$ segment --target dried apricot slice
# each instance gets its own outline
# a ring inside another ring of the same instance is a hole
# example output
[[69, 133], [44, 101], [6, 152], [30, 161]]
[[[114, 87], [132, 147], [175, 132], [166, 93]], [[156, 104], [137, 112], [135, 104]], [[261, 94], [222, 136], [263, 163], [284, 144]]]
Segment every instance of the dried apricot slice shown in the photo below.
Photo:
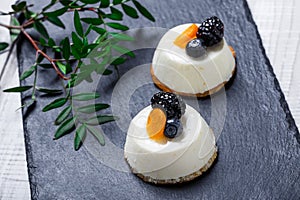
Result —
[[165, 113], [162, 109], [158, 108], [154, 108], [150, 113], [148, 117], [146, 128], [148, 134], [150, 138], [154, 140], [159, 143], [161, 143], [163, 144], [167, 142], [167, 140], [165, 136], [164, 135], [164, 131], [166, 123], [167, 118]]
[[196, 38], [196, 34], [198, 30], [198, 26], [195, 24], [193, 24], [190, 26], [184, 31], [174, 40], [174, 44], [180, 47], [181, 48], [185, 48], [186, 44], [191, 40], [195, 38]]

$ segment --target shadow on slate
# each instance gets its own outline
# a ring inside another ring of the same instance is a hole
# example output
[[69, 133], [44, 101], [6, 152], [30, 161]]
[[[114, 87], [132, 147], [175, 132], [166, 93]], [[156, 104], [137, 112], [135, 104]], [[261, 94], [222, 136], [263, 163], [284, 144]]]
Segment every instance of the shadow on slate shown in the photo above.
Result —
[[[126, 18], [125, 23], [131, 27], [146, 27], [153, 26], [170, 28], [179, 24], [190, 22], [198, 22], [213, 15], [219, 16], [225, 24], [225, 35], [227, 42], [235, 48], [237, 55], [237, 73], [235, 79], [230, 88], [226, 91], [227, 103], [226, 120], [222, 134], [217, 142], [219, 149], [218, 160], [211, 170], [201, 177], [187, 184], [172, 186], [157, 186], [145, 183], [132, 174], [120, 172], [103, 165], [98, 161], [84, 148], [77, 152], [73, 151], [73, 133], [57, 141], [52, 141], [55, 130], [53, 122], [59, 111], [44, 113], [40, 110], [54, 98], [48, 97], [40, 98], [31, 113], [24, 118], [24, 126], [28, 166], [32, 197], [34, 199], [185, 199], [264, 199], [272, 197], [278, 199], [299, 199], [300, 195], [300, 158], [299, 134], [272, 68], [263, 48], [261, 39], [246, 2], [238, 0], [220, 0], [184, 1], [174, 0], [154, 2], [149, 0], [143, 2], [156, 18], [156, 22], [152, 23], [142, 18], [138, 21]], [[149, 102], [149, 97], [158, 90], [154, 85], [148, 84], [137, 90], [132, 97], [131, 113], [132, 117]], [[21, 72], [34, 62], [35, 53], [31, 45], [26, 41], [22, 40], [18, 46], [18, 57]], [[104, 129], [112, 132], [107, 136], [119, 147], [123, 147], [126, 134], [119, 129], [115, 123], [105, 124]], [[150, 63], [154, 50], [149, 49], [136, 52], [137, 58], [131, 60], [121, 68], [121, 73], [125, 73], [129, 68], [130, 64]], [[53, 70], [39, 70], [39, 86], [47, 86], [60, 87]], [[99, 87], [99, 91], [104, 96], [99, 100], [109, 102], [112, 89], [117, 78], [113, 75], [106, 79], [106, 92], [102, 92], [103, 88]], [[201, 113], [207, 121], [210, 117], [210, 99], [199, 100]], [[62, 38], [64, 32], [48, 24], [49, 32], [58, 38]], [[72, 31], [73, 26], [70, 20], [73, 16], [69, 14], [63, 18], [70, 21], [65, 33]], [[40, 8], [42, 3], [35, 1], [36, 9]], [[22, 81], [22, 85], [30, 84], [32, 80]], [[27, 98], [25, 93], [22, 98]]]

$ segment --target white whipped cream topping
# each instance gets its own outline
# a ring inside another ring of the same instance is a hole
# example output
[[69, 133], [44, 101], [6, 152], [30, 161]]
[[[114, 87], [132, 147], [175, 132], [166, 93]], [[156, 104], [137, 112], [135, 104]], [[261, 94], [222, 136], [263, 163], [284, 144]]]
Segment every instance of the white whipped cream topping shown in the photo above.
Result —
[[169, 141], [165, 144], [160, 144], [149, 138], [146, 129], [147, 118], [152, 109], [151, 106], [146, 107], [135, 116], [132, 120], [128, 130], [125, 146], [125, 156], [130, 166], [134, 169], [136, 173], [141, 173], [145, 176], [148, 176], [152, 178], [161, 180], [174, 179], [192, 174], [202, 168], [209, 160], [213, 156], [216, 147], [214, 134], [202, 117], [195, 109], [187, 105], [186, 111], [181, 120], [183, 127], [183, 131], [181, 135]]
[[224, 38], [219, 44], [212, 47], [208, 47], [206, 55], [198, 58], [193, 58], [187, 55], [184, 47], [183, 49], [173, 44], [174, 39], [192, 24], [183, 24], [170, 29], [161, 39], [156, 50], [155, 51], [152, 63], [154, 74], [160, 81], [174, 91], [193, 94], [203, 93], [213, 88], [230, 79], [235, 67], [235, 60]]

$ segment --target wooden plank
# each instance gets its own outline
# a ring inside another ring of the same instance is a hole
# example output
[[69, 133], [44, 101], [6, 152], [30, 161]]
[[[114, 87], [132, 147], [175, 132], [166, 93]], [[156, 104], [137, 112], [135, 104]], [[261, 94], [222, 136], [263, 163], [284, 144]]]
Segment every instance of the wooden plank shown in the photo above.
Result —
[[[25, 149], [21, 109], [17, 111], [15, 110], [21, 106], [20, 94], [16, 93], [3, 93], [2, 90], [6, 88], [17, 86], [19, 85], [19, 73], [16, 55], [15, 49], [4, 71], [3, 66], [8, 53], [0, 54], [0, 71], [2, 75], [0, 79], [0, 135], [1, 139], [0, 148], [0, 199], [30, 199], [30, 194]], [[9, 33], [7, 29], [0, 27], [1, 41], [10, 41]], [[1, 10], [9, 10], [11, 4], [14, 0], [1, 1]], [[9, 23], [10, 18], [1, 16], [0, 21], [2, 23]]]

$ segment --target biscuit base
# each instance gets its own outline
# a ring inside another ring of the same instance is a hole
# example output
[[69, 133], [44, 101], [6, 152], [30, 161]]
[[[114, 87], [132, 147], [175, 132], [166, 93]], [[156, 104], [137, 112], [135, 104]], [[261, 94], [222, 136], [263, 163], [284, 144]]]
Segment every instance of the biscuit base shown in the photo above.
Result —
[[149, 176], [146, 176], [142, 174], [137, 172], [134, 168], [131, 167], [126, 157], [125, 158], [132, 172], [133, 173], [143, 180], [143, 181], [154, 184], [166, 185], [175, 184], [179, 184], [191, 181], [200, 176], [209, 169], [214, 162], [217, 157], [217, 147], [215, 147], [215, 151], [214, 153], [207, 163], [207, 164], [202, 167], [202, 168], [195, 172], [186, 176], [180, 177], [176, 179], [156, 179]]
[[[230, 81], [234, 75], [236, 70], [236, 64], [232, 72], [232, 75], [229, 80], [224, 82], [209, 90], [202, 93], [198, 93], [194, 94], [192, 93], [188, 93], [180, 92], [173, 90], [160, 81], [154, 74], [153, 66], [151, 64], [150, 70], [151, 76], [154, 83], [158, 88], [166, 92], [170, 92], [178, 94], [184, 96], [191, 96], [202, 97], [206, 97], [215, 93], [216, 93], [224, 87], [226, 83], [230, 82]], [[229, 46], [231, 52], [234, 57], [235, 58], [236, 58], [236, 54], [232, 46]]]

